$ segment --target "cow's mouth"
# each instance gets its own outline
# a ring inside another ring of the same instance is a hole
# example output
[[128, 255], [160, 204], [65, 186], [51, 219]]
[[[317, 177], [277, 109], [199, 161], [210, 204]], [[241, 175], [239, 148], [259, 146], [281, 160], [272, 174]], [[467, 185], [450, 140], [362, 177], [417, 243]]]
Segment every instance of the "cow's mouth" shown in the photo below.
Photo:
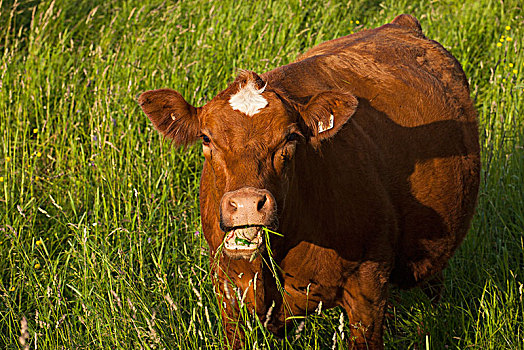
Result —
[[255, 252], [260, 248], [263, 242], [263, 238], [262, 234], [263, 230], [263, 226], [255, 225], [257, 226], [246, 226], [236, 227], [227, 232], [225, 237], [224, 244], [225, 252], [228, 256], [236, 258], [244, 258], [248, 259], [252, 257]]

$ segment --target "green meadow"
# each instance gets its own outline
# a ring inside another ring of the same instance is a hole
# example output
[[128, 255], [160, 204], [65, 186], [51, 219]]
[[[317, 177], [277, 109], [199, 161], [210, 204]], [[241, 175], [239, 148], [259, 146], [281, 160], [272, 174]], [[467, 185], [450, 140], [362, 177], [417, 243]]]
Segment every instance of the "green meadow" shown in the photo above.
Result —
[[[524, 349], [524, 96], [523, 3], [518, 0], [411, 1], [405, 0], [303, 1], [213, 1], [192, 0], [176, 2], [119, 0], [70, 1], [0, 1], [0, 349], [227, 349], [222, 334], [220, 307], [214, 296], [209, 272], [207, 243], [200, 232], [198, 197], [199, 179], [203, 158], [199, 144], [184, 150], [175, 149], [155, 131], [137, 104], [137, 93], [166, 86], [176, 89], [193, 105], [203, 105], [232, 81], [239, 69], [250, 69], [260, 73], [293, 61], [298, 54], [324, 41], [390, 22], [397, 14], [410, 13], [420, 19], [425, 35], [442, 43], [463, 65], [478, 112], [483, 168], [477, 211], [466, 239], [445, 270], [446, 283], [442, 301], [433, 306], [420, 290], [400, 291], [393, 288], [385, 329], [385, 349]], [[341, 309], [330, 309], [296, 321], [284, 340], [265, 332], [263, 325], [245, 311], [246, 349], [343, 349], [350, 327]]]

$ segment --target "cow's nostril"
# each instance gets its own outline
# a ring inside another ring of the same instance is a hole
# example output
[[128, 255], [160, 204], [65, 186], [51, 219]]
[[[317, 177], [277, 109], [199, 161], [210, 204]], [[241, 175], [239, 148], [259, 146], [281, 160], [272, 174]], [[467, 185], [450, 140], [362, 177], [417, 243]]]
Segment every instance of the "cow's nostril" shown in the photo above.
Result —
[[236, 211], [238, 207], [237, 203], [233, 200], [229, 200], [229, 204], [231, 212], [232, 211]]
[[261, 211], [267, 201], [267, 197], [268, 196], [264, 195], [263, 196], [259, 201], [257, 205], [257, 210], [260, 211]]

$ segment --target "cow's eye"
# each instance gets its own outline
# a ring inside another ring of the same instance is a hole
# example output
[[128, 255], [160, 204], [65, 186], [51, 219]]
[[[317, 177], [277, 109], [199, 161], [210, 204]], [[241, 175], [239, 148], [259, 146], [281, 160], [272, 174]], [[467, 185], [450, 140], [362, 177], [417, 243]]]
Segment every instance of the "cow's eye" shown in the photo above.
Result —
[[283, 150], [281, 154], [282, 160], [284, 162], [284, 166], [285, 164], [286, 166], [289, 161], [291, 157], [287, 150]]
[[292, 133], [288, 135], [286, 139], [287, 142], [291, 142], [300, 140], [301, 137], [302, 136], [297, 133]]
[[207, 135], [203, 134], [202, 135], [202, 141], [205, 146], [209, 146], [209, 145], [211, 141], [211, 140]]
[[273, 160], [273, 165], [275, 169], [278, 174], [283, 174], [283, 173], [291, 162], [294, 156], [297, 145], [296, 141], [302, 137], [298, 134], [296, 138], [285, 138], [290, 141], [285, 144], [274, 153]]

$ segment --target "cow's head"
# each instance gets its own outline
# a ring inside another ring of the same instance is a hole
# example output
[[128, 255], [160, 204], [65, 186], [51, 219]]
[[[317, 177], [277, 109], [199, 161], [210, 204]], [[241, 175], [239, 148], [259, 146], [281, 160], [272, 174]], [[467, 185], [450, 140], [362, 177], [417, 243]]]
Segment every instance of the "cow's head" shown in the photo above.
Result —
[[257, 74], [244, 70], [231, 85], [202, 107], [196, 108], [188, 104], [178, 92], [168, 89], [148, 91], [139, 96], [139, 104], [158, 130], [177, 145], [187, 145], [201, 139], [205, 158], [214, 182], [209, 188], [214, 188], [220, 215], [221, 241], [224, 237], [224, 251], [228, 256], [248, 259], [263, 244], [262, 227], [278, 229], [279, 211], [285, 202], [290, 180], [294, 174], [294, 156], [298, 147], [304, 147], [307, 142], [317, 149], [321, 142], [335, 135], [355, 111], [358, 102], [353, 95], [334, 92], [324, 92], [312, 97], [305, 106], [289, 99], [285, 91], [281, 91], [264, 82]]

